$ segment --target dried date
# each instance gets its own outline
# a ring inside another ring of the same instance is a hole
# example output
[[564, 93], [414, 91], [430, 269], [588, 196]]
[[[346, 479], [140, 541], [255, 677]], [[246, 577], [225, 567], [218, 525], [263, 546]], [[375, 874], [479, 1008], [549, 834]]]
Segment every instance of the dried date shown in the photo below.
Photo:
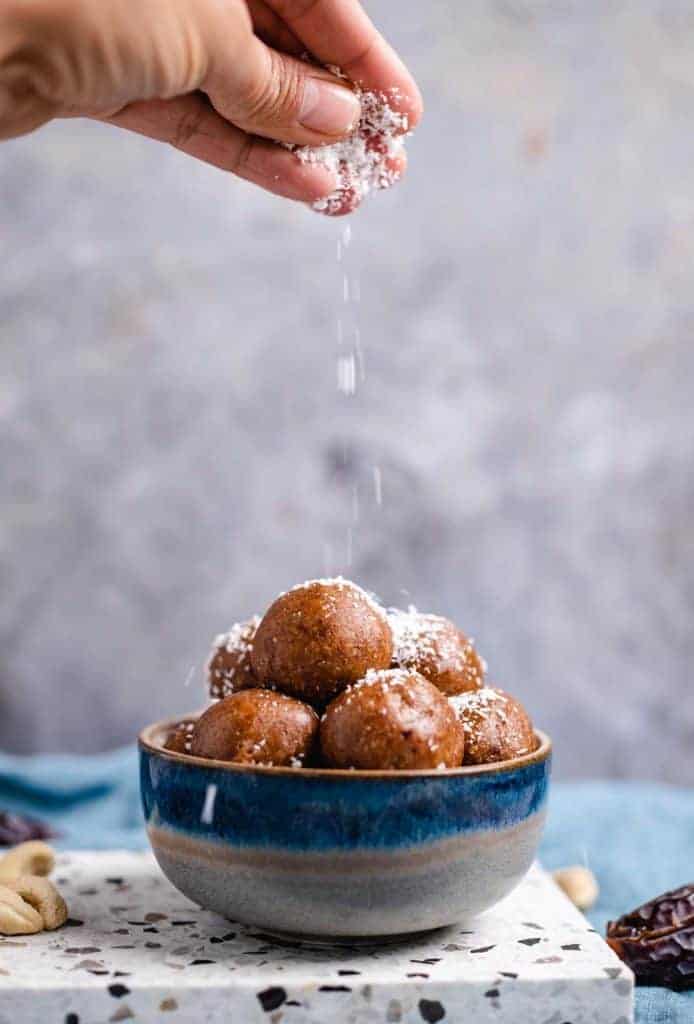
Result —
[[633, 970], [637, 981], [642, 984], [658, 985], [680, 990], [694, 987], [694, 883], [663, 894], [607, 925], [607, 942], [618, 956]]
[[8, 812], [0, 812], [0, 846], [11, 846], [31, 840], [41, 840], [53, 838], [56, 833], [46, 824], [38, 820], [21, 815]]

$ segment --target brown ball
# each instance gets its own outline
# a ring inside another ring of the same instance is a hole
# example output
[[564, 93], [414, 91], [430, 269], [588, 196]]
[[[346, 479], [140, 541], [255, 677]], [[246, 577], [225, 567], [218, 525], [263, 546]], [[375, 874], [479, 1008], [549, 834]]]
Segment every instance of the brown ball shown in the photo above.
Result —
[[325, 704], [348, 685], [361, 679], [369, 669], [388, 668], [392, 654], [392, 637], [386, 614], [361, 588], [345, 579], [311, 581], [301, 585], [280, 596], [269, 608], [258, 627], [251, 654], [252, 670], [261, 684], [272, 685], [290, 694], [320, 705]]
[[216, 637], [212, 651], [206, 666], [209, 694], [212, 699], [221, 699], [241, 690], [259, 686], [251, 670], [250, 655], [256, 631], [260, 620], [260, 616], [254, 616], [247, 621], [235, 624], [229, 631]]
[[207, 709], [195, 724], [191, 745], [191, 753], [196, 756], [240, 763], [299, 767], [310, 753], [318, 732], [319, 720], [312, 708], [301, 702], [269, 690], [247, 689], [232, 695]]
[[394, 645], [393, 665], [415, 670], [446, 694], [451, 695], [478, 689], [483, 685], [486, 665], [475, 649], [471, 640], [448, 619], [435, 615], [419, 613], [414, 610], [407, 612], [396, 610], [389, 613]]
[[485, 687], [475, 692], [467, 693], [449, 698], [451, 704], [459, 718], [465, 734], [465, 764], [483, 764], [509, 760], [531, 752], [536, 748], [537, 743], [531, 720], [520, 702], [500, 689]]
[[445, 696], [435, 687], [416, 672], [396, 669], [369, 673], [365, 680], [353, 685], [329, 704], [321, 723], [320, 740], [324, 759], [331, 767], [370, 769], [429, 769], [457, 767], [463, 762], [464, 736], [454, 711]]
[[163, 745], [165, 750], [178, 753], [190, 753], [190, 749], [194, 722], [193, 720], [182, 720], [173, 727], [168, 734]]

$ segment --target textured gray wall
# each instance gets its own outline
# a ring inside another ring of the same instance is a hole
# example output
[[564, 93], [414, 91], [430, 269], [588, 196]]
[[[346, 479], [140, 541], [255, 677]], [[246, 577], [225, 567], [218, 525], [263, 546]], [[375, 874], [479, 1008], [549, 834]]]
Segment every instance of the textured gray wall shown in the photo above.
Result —
[[[498, 683], [520, 694], [556, 740], [561, 772], [694, 780], [694, 710], [688, 676], [692, 657], [694, 444], [694, 14], [689, 3], [588, 0], [478, 0], [468, 3], [377, 0], [369, 7], [415, 68], [429, 104], [425, 122], [411, 145], [407, 184], [372, 201], [352, 222], [353, 238], [341, 265], [335, 251], [344, 227], [254, 190], [158, 145], [86, 122], [56, 124], [30, 138], [0, 146], [0, 745], [10, 750], [94, 750], [129, 740], [144, 721], [197, 705], [208, 638], [233, 620], [265, 606], [280, 588], [327, 570], [348, 572], [386, 598], [453, 615], [476, 636]], [[354, 399], [337, 394], [337, 319], [349, 336], [359, 320], [367, 375]], [[362, 283], [360, 306], [342, 302], [344, 273]], [[383, 471], [383, 505], [375, 502], [374, 465]], [[349, 527], [354, 527], [352, 568], [347, 553]]]

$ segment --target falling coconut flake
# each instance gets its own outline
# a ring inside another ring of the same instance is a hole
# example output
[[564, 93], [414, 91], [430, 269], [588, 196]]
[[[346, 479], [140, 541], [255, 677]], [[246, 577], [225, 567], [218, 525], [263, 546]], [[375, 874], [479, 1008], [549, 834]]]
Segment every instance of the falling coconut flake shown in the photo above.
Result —
[[333, 572], [333, 555], [332, 546], [329, 542], [325, 542], [323, 546], [323, 553], [324, 573], [326, 577], [330, 577]]
[[359, 327], [357, 326], [354, 331], [354, 351], [359, 372], [359, 378], [362, 383], [366, 380], [366, 374], [364, 358], [361, 342], [361, 333]]
[[346, 395], [354, 395], [356, 391], [356, 360], [354, 354], [350, 353], [349, 355], [339, 357], [337, 363], [337, 385], [340, 392]]
[[382, 504], [382, 472], [380, 466], [374, 466], [373, 469], [374, 493], [376, 504], [381, 507]]
[[356, 482], [352, 488], [352, 518], [355, 525], [359, 523], [359, 496], [358, 485]]

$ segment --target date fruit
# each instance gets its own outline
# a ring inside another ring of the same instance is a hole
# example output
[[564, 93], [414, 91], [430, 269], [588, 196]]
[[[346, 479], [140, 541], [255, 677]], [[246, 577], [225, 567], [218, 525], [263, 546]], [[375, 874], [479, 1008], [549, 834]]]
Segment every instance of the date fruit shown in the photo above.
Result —
[[663, 986], [678, 990], [694, 988], [694, 883], [663, 894], [607, 925], [607, 941], [613, 950], [633, 971], [638, 983]]
[[21, 815], [8, 812], [0, 812], [0, 846], [13, 846], [20, 843], [32, 840], [42, 840], [54, 837], [56, 833], [48, 825], [38, 820]]

